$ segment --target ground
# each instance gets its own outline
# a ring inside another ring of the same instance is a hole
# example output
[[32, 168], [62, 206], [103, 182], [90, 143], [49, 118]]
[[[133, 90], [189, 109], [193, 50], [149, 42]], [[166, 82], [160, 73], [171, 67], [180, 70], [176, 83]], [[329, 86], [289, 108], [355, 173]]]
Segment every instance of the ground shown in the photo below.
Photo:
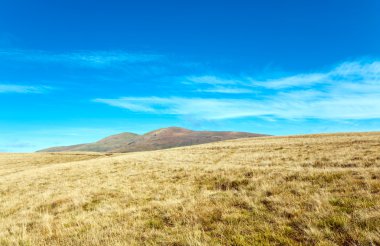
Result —
[[380, 133], [352, 133], [348, 134], [314, 135], [283, 137], [269, 137], [235, 140], [166, 150], [121, 154], [67, 153], [0, 154], [0, 245], [380, 245]]

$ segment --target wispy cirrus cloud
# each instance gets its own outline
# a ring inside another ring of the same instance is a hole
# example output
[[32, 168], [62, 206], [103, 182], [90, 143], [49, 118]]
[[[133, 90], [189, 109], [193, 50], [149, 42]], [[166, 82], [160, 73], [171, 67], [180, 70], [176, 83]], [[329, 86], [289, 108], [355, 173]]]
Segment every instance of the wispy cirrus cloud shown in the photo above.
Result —
[[253, 93], [253, 90], [251, 89], [245, 88], [227, 87], [218, 86], [214, 87], [205, 89], [199, 89], [195, 91], [200, 92], [213, 93], [228, 94], [244, 94]]
[[184, 83], [191, 84], [207, 84], [213, 86], [227, 85], [232, 86], [239, 86], [240, 88], [255, 87], [279, 90], [294, 88], [309, 87], [319, 85], [335, 85], [338, 83], [342, 84], [353, 83], [375, 84], [379, 82], [380, 78], [380, 61], [376, 60], [368, 61], [364, 60], [362, 61], [357, 61], [345, 62], [338, 65], [327, 71], [321, 72], [316, 72], [304, 73], [288, 76], [284, 76], [276, 78], [269, 78], [262, 80], [258, 80], [252, 77], [246, 76], [225, 77], [212, 75], [192, 76], [184, 79]]
[[351, 96], [347, 98], [322, 95], [318, 96], [319, 93], [315, 93], [316, 95], [312, 97], [306, 98], [297, 94], [285, 94], [279, 95], [275, 98], [269, 98], [264, 100], [244, 99], [202, 98], [194, 98], [172, 97], [167, 98], [157, 97], [143, 97], [137, 98], [127, 97], [115, 99], [97, 99], [94, 101], [114, 106], [124, 108], [136, 112], [142, 112], [156, 114], [162, 114], [186, 116], [207, 120], [217, 120], [247, 117], [269, 117], [287, 119], [300, 119], [311, 118], [337, 120], [350, 119], [369, 119], [380, 118], [380, 93], [373, 94], [369, 97]]
[[59, 64], [80, 66], [99, 67], [105, 67], [117, 64], [132, 63], [142, 63], [154, 61], [159, 60], [163, 56], [154, 54], [130, 53], [123, 51], [86, 51], [68, 52], [56, 53], [43, 51], [29, 50], [0, 50], [0, 59], [24, 62], [54, 63], [59, 63]]
[[52, 90], [52, 88], [47, 86], [42, 86], [38, 85], [36, 86], [22, 85], [8, 84], [0, 84], [0, 93], [18, 93], [29, 94], [42, 93], [46, 93]]
[[[211, 84], [210, 91], [222, 88], [221, 93], [224, 88], [240, 89], [241, 94], [253, 88], [258, 92], [265, 90], [265, 93], [248, 93], [237, 98], [209, 97], [126, 97], [110, 99], [98, 99], [94, 101], [123, 108], [136, 112], [142, 112], [154, 114], [163, 114], [189, 116], [207, 120], [218, 120], [245, 117], [269, 117], [287, 119], [301, 119], [310, 118], [336, 120], [365, 119], [375, 119], [380, 118], [380, 62], [376, 61], [366, 62], [345, 62], [326, 72], [307, 73], [262, 81], [258, 81], [251, 78], [223, 79], [205, 76], [197, 78], [193, 77], [191, 81], [195, 83], [204, 83]], [[237, 87], [225, 87], [225, 85]], [[232, 89], [229, 93], [235, 92]]]
[[249, 81], [242, 81], [245, 79], [239, 78], [226, 78], [214, 76], [190, 76], [182, 79], [182, 83], [188, 85], [193, 86], [197, 88], [195, 91], [199, 92], [208, 93], [234, 94], [244, 94], [253, 92], [252, 88], [246, 85]]
[[239, 80], [230, 79], [214, 76], [208, 75], [204, 75], [206, 76], [190, 76], [186, 77], [183, 79], [183, 83], [188, 84], [193, 84], [193, 83], [197, 84], [201, 84], [220, 85], [230, 85], [235, 84], [239, 82]]
[[380, 80], [380, 61], [375, 60], [373, 61], [361, 61], [345, 62], [326, 72], [312, 73], [299, 74], [292, 76], [283, 77], [275, 79], [270, 79], [259, 81], [252, 78], [247, 79], [251, 81], [252, 85], [272, 89], [282, 89], [300, 87], [308, 87], [318, 85], [356, 84], [378, 84]]

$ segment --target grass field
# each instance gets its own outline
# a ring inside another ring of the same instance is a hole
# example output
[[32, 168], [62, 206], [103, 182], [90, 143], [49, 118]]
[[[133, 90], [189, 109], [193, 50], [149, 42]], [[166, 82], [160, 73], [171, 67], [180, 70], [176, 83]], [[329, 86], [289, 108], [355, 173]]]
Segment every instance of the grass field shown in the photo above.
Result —
[[0, 245], [380, 245], [380, 133], [353, 133], [351, 134], [315, 135], [284, 137], [270, 137], [235, 140], [167, 150], [122, 154], [68, 153], [0, 154]]

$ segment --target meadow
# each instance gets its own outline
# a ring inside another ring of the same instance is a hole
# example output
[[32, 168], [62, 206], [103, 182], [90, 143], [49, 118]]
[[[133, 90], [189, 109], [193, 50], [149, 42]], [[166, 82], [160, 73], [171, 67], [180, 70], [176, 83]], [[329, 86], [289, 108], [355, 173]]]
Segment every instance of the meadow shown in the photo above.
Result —
[[366, 133], [346, 133], [241, 139], [172, 149], [121, 154], [85, 153], [56, 153], [0, 154], [0, 245], [314, 245], [380, 245], [380, 132]]

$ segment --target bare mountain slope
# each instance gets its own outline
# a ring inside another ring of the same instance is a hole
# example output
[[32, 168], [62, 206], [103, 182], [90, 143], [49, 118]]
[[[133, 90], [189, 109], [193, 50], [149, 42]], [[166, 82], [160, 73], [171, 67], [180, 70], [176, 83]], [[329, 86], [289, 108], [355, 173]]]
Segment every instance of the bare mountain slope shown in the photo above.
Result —
[[62, 152], [81, 151], [85, 152], [89, 151], [96, 152], [110, 152], [115, 149], [119, 148], [125, 144], [127, 144], [138, 136], [137, 134], [131, 133], [125, 132], [127, 133], [116, 134], [118, 135], [113, 135], [98, 141], [94, 143], [83, 144], [68, 146], [54, 147], [46, 149], [39, 151], [40, 152]]
[[119, 148], [114, 150], [114, 152], [126, 152], [139, 151], [154, 150], [185, 146], [200, 144], [232, 139], [245, 138], [253, 137], [264, 136], [264, 135], [241, 132], [234, 132], [202, 131], [194, 131], [182, 128], [176, 127], [171, 127], [160, 129], [150, 132], [138, 137], [132, 142]]
[[242, 132], [214, 131], [194, 131], [177, 127], [166, 128], [160, 129], [141, 135], [130, 133], [124, 133], [111, 136], [94, 143], [60, 147], [55, 147], [39, 151], [42, 152], [51, 152], [74, 151], [84, 151], [107, 152], [122, 152], [120, 153], [129, 152], [164, 149], [168, 148], [186, 146], [213, 142], [232, 139], [266, 136], [265, 135]]

